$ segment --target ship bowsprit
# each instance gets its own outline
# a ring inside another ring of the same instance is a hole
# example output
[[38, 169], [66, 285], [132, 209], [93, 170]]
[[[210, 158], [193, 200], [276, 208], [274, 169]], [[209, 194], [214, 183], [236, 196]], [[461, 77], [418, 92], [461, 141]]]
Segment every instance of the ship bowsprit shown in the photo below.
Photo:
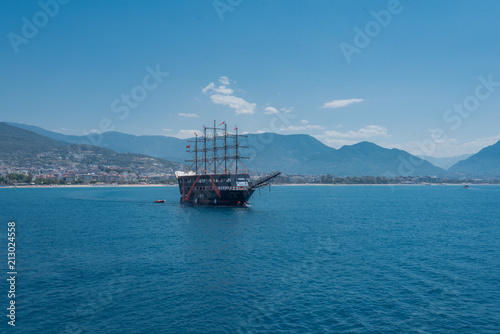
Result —
[[258, 179], [253, 182], [253, 189], [255, 189], [270, 185], [273, 181], [274, 178], [278, 176], [283, 172], [279, 171], [266, 176], [262, 177]]

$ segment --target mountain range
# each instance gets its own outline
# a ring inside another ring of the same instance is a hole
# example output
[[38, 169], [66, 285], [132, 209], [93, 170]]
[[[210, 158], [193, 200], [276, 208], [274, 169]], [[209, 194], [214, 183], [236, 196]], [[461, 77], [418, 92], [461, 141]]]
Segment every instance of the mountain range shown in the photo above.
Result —
[[484, 148], [477, 153], [466, 159], [452, 166], [448, 171], [455, 174], [466, 177], [481, 177], [500, 176], [500, 140], [498, 142], [490, 146]]
[[180, 167], [178, 163], [166, 160], [135, 153], [119, 153], [109, 149], [95, 146], [80, 144], [74, 144], [46, 137], [31, 131], [23, 129], [4, 123], [0, 123], [0, 156], [1, 164], [13, 167], [54, 166], [74, 166], [80, 169], [85, 169], [92, 165], [116, 166], [128, 170], [135, 171], [140, 169], [155, 172], [160, 172], [168, 168], [176, 169]]
[[[458, 160], [465, 159], [446, 170], [436, 166], [426, 160], [399, 149], [387, 149], [370, 142], [362, 142], [352, 145], [348, 145], [335, 149], [325, 145], [313, 137], [305, 134], [285, 135], [270, 133], [248, 134], [246, 138], [242, 138], [242, 144], [249, 147], [242, 150], [241, 154], [251, 158], [243, 162], [249, 170], [266, 172], [274, 170], [281, 170], [286, 173], [295, 174], [330, 174], [340, 176], [361, 176], [432, 175], [443, 177], [473, 176], [490, 177], [500, 176], [500, 149], [484, 149], [471, 157], [453, 157]], [[105, 132], [91, 140], [85, 136], [66, 135], [46, 130], [35, 126], [16, 123], [7, 123], [13, 126], [34, 132], [40, 135], [62, 142], [78, 144], [85, 144], [94, 143], [101, 147], [122, 153], [137, 153], [181, 163], [191, 158], [191, 154], [185, 152], [189, 140], [156, 135], [145, 135], [139, 136], [115, 132]]]

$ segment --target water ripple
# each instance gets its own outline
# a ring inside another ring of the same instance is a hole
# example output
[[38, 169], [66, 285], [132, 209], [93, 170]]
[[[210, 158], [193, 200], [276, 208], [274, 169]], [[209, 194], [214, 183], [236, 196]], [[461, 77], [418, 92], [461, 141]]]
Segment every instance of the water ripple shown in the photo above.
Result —
[[[125, 333], [339, 333], [500, 333], [500, 206], [500, 187], [484, 186], [475, 191], [464, 191], [459, 187], [355, 187], [334, 187], [275, 187], [272, 193], [256, 196], [250, 209], [185, 207], [178, 204], [178, 189], [169, 188], [1, 189], [0, 218], [4, 221], [15, 218], [19, 228], [18, 245], [19, 266], [18, 327], [24, 333]], [[153, 205], [152, 200], [166, 198], [166, 205]]]

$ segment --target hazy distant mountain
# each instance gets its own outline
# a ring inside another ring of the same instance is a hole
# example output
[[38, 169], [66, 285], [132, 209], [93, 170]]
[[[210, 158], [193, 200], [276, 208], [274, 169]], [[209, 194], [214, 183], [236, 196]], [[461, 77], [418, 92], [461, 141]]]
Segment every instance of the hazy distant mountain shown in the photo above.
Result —
[[70, 135], [66, 135], [51, 131], [42, 128], [37, 126], [23, 124], [19, 123], [11, 122], [2, 122], [5, 124], [26, 130], [33, 132], [42, 136], [50, 138], [59, 141], [76, 144], [85, 144], [89, 145], [89, 142], [85, 140], [82, 136]]
[[423, 155], [419, 155], [420, 158], [428, 161], [434, 165], [435, 166], [442, 168], [446, 170], [458, 162], [466, 159], [473, 155], [471, 154], [464, 154], [462, 155], [450, 157], [443, 157], [439, 158], [428, 156]]
[[178, 168], [178, 164], [167, 160], [150, 157], [140, 154], [117, 153], [111, 150], [95, 146], [75, 144], [60, 141], [40, 135], [31, 131], [23, 129], [4, 123], [0, 123], [0, 159], [4, 165], [13, 167], [54, 166], [76, 166], [80, 168], [85, 168], [91, 164], [100, 165], [114, 165], [126, 169], [136, 170], [139, 168], [156, 171], [160, 171], [166, 168]]
[[281, 170], [287, 173], [320, 174], [325, 174], [328, 172], [321, 169], [321, 166], [310, 164], [311, 159], [318, 155], [323, 155], [336, 150], [325, 145], [318, 140], [311, 136], [302, 134], [288, 135], [282, 135], [271, 133], [266, 133], [262, 134], [249, 134], [247, 138], [242, 140], [243, 144], [248, 146], [248, 149], [242, 149], [242, 155], [249, 157], [251, 159], [242, 161], [249, 169], [253, 170], [266, 171]]
[[331, 151], [323, 155], [316, 155], [310, 162], [308, 166], [318, 165], [329, 173], [341, 176], [362, 176], [366, 175], [375, 176], [416, 175], [420, 175], [441, 176], [445, 174], [444, 170], [426, 161], [401, 150], [395, 149], [387, 149], [370, 142], [361, 142], [350, 146], [346, 145], [337, 150]]
[[85, 136], [66, 135], [46, 130], [40, 127], [11, 122], [7, 124], [31, 131], [46, 137], [75, 144], [85, 144], [90, 145], [92, 144], [122, 153], [138, 153], [179, 162], [183, 162], [190, 157], [185, 153], [186, 141], [173, 137], [159, 136], [147, 136], [149, 135], [138, 136], [116, 132], [107, 132], [103, 133], [99, 136], [94, 134], [89, 137]]
[[[318, 140], [308, 135], [282, 135], [270, 133], [263, 134], [249, 134], [247, 138], [242, 138], [242, 145], [247, 145], [249, 149], [242, 149], [242, 154], [251, 158], [242, 162], [252, 171], [266, 171], [281, 170], [286, 173], [307, 174], [329, 174], [341, 176], [361, 176], [434, 175], [441, 176], [445, 174], [444, 170], [426, 161], [401, 150], [393, 149], [386, 149], [369, 142], [364, 142], [336, 149], [326, 146]], [[114, 132], [107, 132], [102, 134], [100, 145], [118, 152], [129, 152], [145, 154], [179, 162], [191, 158], [190, 154], [185, 152], [187, 141], [171, 137], [159, 136], [138, 136]], [[15, 124], [17, 126], [27, 128], [49, 137], [74, 143], [89, 142], [84, 136], [68, 136], [48, 131], [37, 127]]]
[[490, 146], [484, 148], [480, 151], [467, 159], [459, 162], [447, 170], [450, 172], [456, 173], [462, 176], [473, 177], [500, 177], [500, 140], [498, 142]]
[[[330, 174], [340, 176], [357, 176], [424, 175], [443, 175], [445, 171], [420, 158], [411, 155], [407, 152], [395, 149], [386, 149], [369, 142], [362, 142], [354, 145], [344, 146], [338, 150], [325, 145], [318, 140], [308, 135], [294, 135], [261, 134], [257, 135], [248, 135], [249, 152], [253, 153], [254, 159], [244, 163], [251, 169], [267, 171], [279, 169], [287, 173], [310, 174]], [[411, 165], [410, 156], [412, 157], [411, 161], [416, 162], [416, 166]]]

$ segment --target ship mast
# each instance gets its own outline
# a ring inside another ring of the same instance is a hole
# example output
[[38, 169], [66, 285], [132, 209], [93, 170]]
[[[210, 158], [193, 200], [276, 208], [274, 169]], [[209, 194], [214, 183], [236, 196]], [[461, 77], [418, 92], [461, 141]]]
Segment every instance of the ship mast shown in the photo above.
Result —
[[217, 133], [216, 122], [214, 119], [213, 136], [213, 162], [214, 166], [213, 171], [215, 176], [217, 173]]
[[[240, 164], [244, 167], [240, 160], [241, 159], [247, 159], [249, 158], [240, 156], [239, 148], [247, 148], [249, 147], [240, 145], [240, 137], [247, 137], [244, 135], [239, 135], [237, 126], [235, 129], [235, 134], [232, 134], [227, 131], [227, 126], [226, 122], [223, 122], [219, 125], [224, 125], [224, 127], [217, 127], [216, 121], [214, 120], [214, 127], [203, 127], [203, 143], [202, 148], [197, 147], [200, 140], [197, 133], [195, 131], [195, 140], [188, 140], [195, 143], [194, 150], [187, 151], [194, 153], [194, 160], [186, 160], [186, 162], [194, 162], [194, 170], [196, 174], [209, 174], [209, 171], [215, 175], [223, 169], [225, 174], [233, 174], [232, 166], [234, 166], [234, 173], [238, 174]], [[228, 137], [234, 138], [234, 142], [232, 144], [228, 143]], [[219, 156], [217, 152], [222, 149], [224, 153]], [[203, 152], [203, 157], [199, 158], [198, 152]], [[234, 155], [228, 155], [228, 153], [232, 151], [234, 148]], [[207, 134], [207, 130], [211, 130], [213, 134]], [[206, 146], [212, 142], [213, 142], [212, 147]], [[217, 135], [222, 132], [224, 134]], [[189, 144], [186, 148], [190, 148]], [[211, 165], [213, 162], [213, 168]]]
[[204, 125], [204, 144], [203, 148], [204, 156], [203, 160], [204, 162], [204, 169], [203, 174], [207, 174], [207, 141], [206, 128]]
[[238, 129], [239, 128], [235, 127], [236, 134], [235, 135], [235, 169], [235, 173], [238, 174], [238, 165], [239, 155], [239, 151], [238, 146], [239, 148], [238, 135]]
[[224, 170], [226, 174], [228, 173], [227, 166], [227, 125], [224, 121], [225, 128], [224, 126]]
[[198, 174], [198, 143], [198, 136], [196, 132], [195, 133], [195, 173]]

